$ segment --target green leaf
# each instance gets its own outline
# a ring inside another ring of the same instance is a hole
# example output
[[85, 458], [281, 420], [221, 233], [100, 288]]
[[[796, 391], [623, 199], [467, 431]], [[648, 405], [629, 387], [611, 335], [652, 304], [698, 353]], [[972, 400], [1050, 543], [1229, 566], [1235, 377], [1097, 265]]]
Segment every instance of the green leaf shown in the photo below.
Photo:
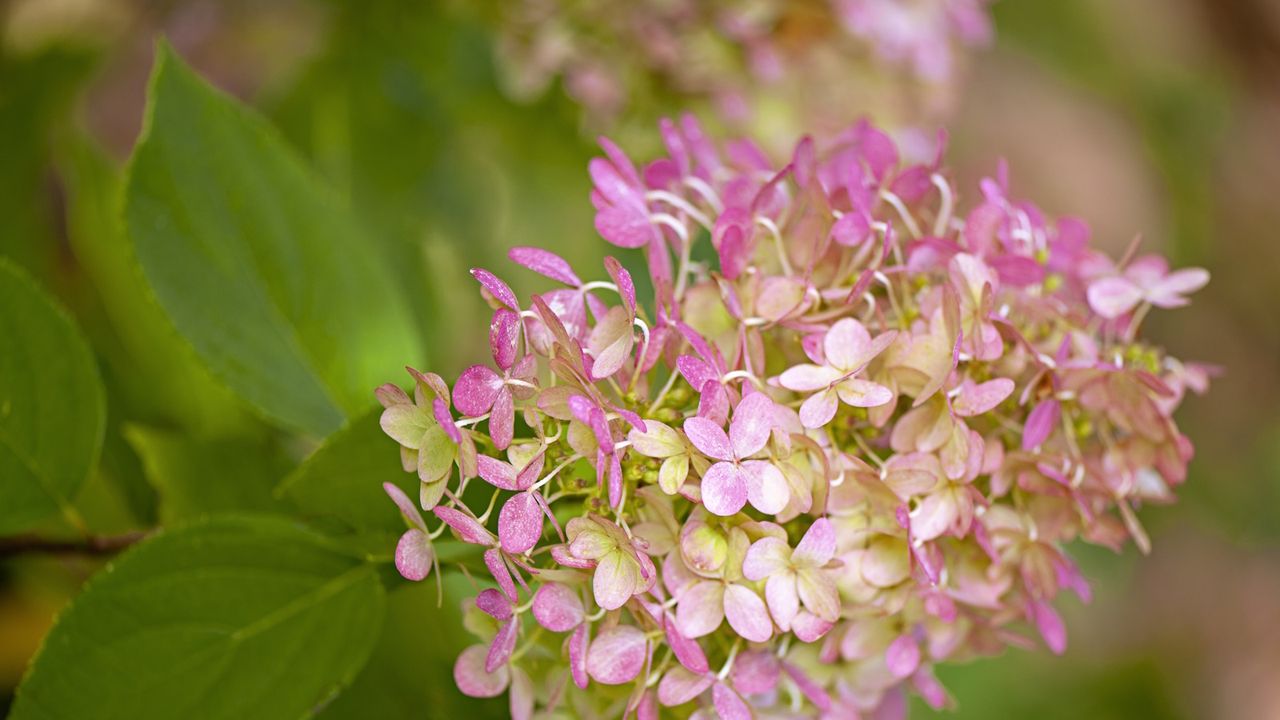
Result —
[[293, 469], [293, 464], [272, 438], [241, 438], [201, 440], [166, 431], [130, 426], [125, 429], [125, 437], [141, 458], [148, 479], [159, 495], [159, 517], [163, 525], [222, 513], [241, 512], [283, 513], [288, 510], [287, 505], [273, 496], [272, 490], [279, 479]]
[[397, 444], [383, 433], [379, 425], [379, 411], [372, 411], [354, 420], [346, 427], [328, 437], [322, 446], [280, 484], [276, 494], [287, 497], [296, 505], [303, 517], [334, 533], [366, 536], [363, 545], [376, 552], [389, 555], [405, 526], [398, 510], [382, 488], [384, 481], [399, 485], [410, 497], [417, 497], [419, 481], [416, 474], [405, 472], [401, 467]]
[[379, 258], [378, 249], [331, 190], [321, 184], [266, 123], [202, 81], [162, 44], [151, 83], [145, 131], [133, 157], [126, 193], [125, 222], [146, 276], [162, 306], [213, 374], [265, 415], [287, 427], [325, 436], [372, 403], [372, 388], [398, 374], [404, 363], [423, 359], [406, 304]]
[[18, 690], [10, 720], [113, 718], [305, 718], [354, 678], [369, 657], [385, 613], [385, 597], [374, 566], [347, 556], [323, 538], [280, 519], [243, 517], [218, 519], [158, 535], [117, 559], [63, 612]]
[[105, 414], [104, 392], [92, 353], [70, 318], [16, 266], [0, 258], [0, 408], [0, 534], [23, 530], [60, 510], [71, 515], [71, 501], [96, 463], [102, 443]]

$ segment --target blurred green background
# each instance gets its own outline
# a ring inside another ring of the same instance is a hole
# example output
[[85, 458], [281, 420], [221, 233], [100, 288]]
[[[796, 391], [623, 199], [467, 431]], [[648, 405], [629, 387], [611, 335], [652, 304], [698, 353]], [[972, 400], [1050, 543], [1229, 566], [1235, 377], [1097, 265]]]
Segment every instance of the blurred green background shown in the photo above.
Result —
[[[430, 357], [416, 359], [450, 379], [486, 352], [483, 305], [465, 269], [477, 264], [506, 270], [503, 252], [514, 244], [544, 244], [586, 269], [605, 251], [592, 229], [586, 162], [593, 152], [577, 110], [557, 88], [534, 103], [512, 104], [499, 92], [486, 20], [468, 3], [428, 2], [12, 0], [0, 10], [0, 253], [17, 261], [70, 308], [93, 346], [107, 387], [109, 415], [102, 465], [75, 502], [95, 529], [118, 533], [184, 514], [179, 501], [157, 502], [155, 485], [175, 476], [206, 490], [227, 474], [284, 474], [308, 449], [264, 425], [197, 368], [121, 254], [110, 198], [139, 130], [155, 40], [163, 34], [201, 75], [260, 110], [347, 199], [407, 287]], [[1210, 396], [1188, 400], [1178, 419], [1198, 450], [1178, 505], [1143, 512], [1156, 548], [1151, 557], [1076, 548], [1097, 595], [1090, 606], [1065, 602], [1072, 642], [1064, 658], [1012, 650], [999, 659], [940, 670], [964, 718], [1280, 718], [1280, 314], [1280, 201], [1280, 3], [1254, 0], [1000, 0], [994, 7], [998, 41], [975, 58], [951, 133], [955, 170], [969, 182], [993, 171], [997, 157], [1009, 158], [1016, 195], [1035, 199], [1047, 212], [1087, 217], [1100, 245], [1117, 252], [1140, 232], [1146, 248], [1210, 270], [1214, 279], [1189, 308], [1152, 317], [1150, 333], [1178, 356], [1226, 367]], [[450, 687], [448, 669], [463, 640], [456, 615], [434, 611], [434, 587], [393, 593], [387, 630], [373, 661], [397, 692], [358, 684], [325, 712], [331, 717], [431, 717], [466, 704]], [[101, 562], [83, 557], [20, 557], [0, 563], [0, 709], [56, 613]], [[521, 295], [534, 288], [527, 273], [508, 273]], [[475, 713], [503, 714], [504, 705], [490, 702]], [[185, 499], [203, 505], [222, 501], [215, 494]], [[639, 108], [638, 113], [676, 112], [679, 108]]]

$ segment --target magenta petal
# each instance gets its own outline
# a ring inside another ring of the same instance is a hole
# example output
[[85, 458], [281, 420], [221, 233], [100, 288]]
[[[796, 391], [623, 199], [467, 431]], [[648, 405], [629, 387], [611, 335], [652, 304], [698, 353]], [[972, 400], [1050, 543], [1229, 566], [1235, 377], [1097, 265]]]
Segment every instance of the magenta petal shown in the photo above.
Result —
[[1047, 645], [1053, 653], [1060, 655], [1065, 651], [1067, 643], [1066, 630], [1062, 618], [1052, 606], [1046, 602], [1032, 601], [1028, 609], [1032, 621], [1036, 626]]
[[907, 633], [900, 636], [891, 643], [886, 651], [885, 658], [886, 664], [889, 670], [895, 677], [900, 679], [905, 678], [913, 674], [919, 665], [921, 654], [919, 646], [913, 637]]
[[509, 389], [503, 387], [498, 394], [493, 404], [489, 422], [490, 435], [497, 450], [504, 450], [509, 447], [513, 439], [514, 427], [514, 401]]
[[836, 536], [834, 527], [828, 518], [823, 517], [816, 520], [804, 534], [791, 556], [792, 563], [798, 567], [821, 567], [831, 560], [836, 550]]
[[661, 704], [668, 707], [672, 707], [682, 705], [696, 698], [711, 686], [715, 680], [714, 675], [695, 673], [681, 666], [677, 666], [668, 671], [663, 677], [658, 688], [658, 697]]
[[434, 551], [427, 533], [415, 528], [409, 530], [402, 535], [397, 544], [395, 552], [395, 564], [397, 569], [404, 578], [413, 581], [421, 581], [429, 574], [434, 558]]
[[508, 252], [508, 257], [513, 261], [531, 270], [551, 279], [561, 282], [572, 287], [579, 287], [583, 283], [574, 272], [568, 262], [556, 254], [541, 248], [520, 246], [511, 248]]
[[438, 424], [442, 427], [454, 443], [462, 443], [462, 438], [461, 431], [454, 421], [449, 411], [449, 406], [447, 402], [441, 398], [437, 397], [432, 402], [433, 415]]
[[484, 455], [478, 455], [476, 459], [478, 472], [481, 478], [495, 487], [506, 490], [518, 490], [517, 479], [515, 470], [509, 463]]
[[581, 689], [587, 688], [589, 681], [586, 667], [586, 661], [589, 645], [589, 625], [581, 624], [575, 630], [568, 643], [570, 666], [570, 671], [574, 684]]
[[812, 679], [809, 675], [793, 664], [787, 663], [783, 665], [787, 674], [810, 702], [820, 709], [825, 711], [831, 709], [831, 698], [821, 686]]
[[479, 523], [471, 517], [453, 508], [444, 506], [438, 506], [433, 509], [434, 514], [452, 528], [465, 542], [482, 545], [491, 545], [493, 536]]
[[702, 385], [699, 401], [697, 416], [705, 419], [721, 427], [728, 421], [730, 408], [728, 394], [725, 387], [715, 380], [708, 380]]
[[756, 593], [743, 585], [730, 584], [725, 587], [724, 606], [725, 615], [730, 625], [738, 635], [752, 642], [765, 642], [773, 635], [773, 626], [764, 602]]
[[733, 460], [735, 456], [728, 436], [722, 428], [711, 421], [701, 417], [693, 417], [686, 420], [683, 426], [684, 431], [696, 448], [706, 456], [719, 460]]
[[656, 236], [656, 231], [647, 214], [641, 207], [625, 205], [623, 206], [610, 206], [598, 211], [595, 217], [595, 226], [600, 235], [609, 242], [617, 246], [627, 248], [640, 248], [648, 244]]
[[509, 698], [509, 707], [512, 720], [531, 720], [534, 712], [536, 699], [532, 682], [527, 673], [517, 667], [513, 667], [510, 671], [511, 678]]
[[472, 268], [471, 273], [492, 296], [511, 310], [519, 312], [519, 303], [514, 293], [506, 283], [487, 270], [480, 268]]
[[476, 606], [481, 610], [495, 619], [501, 621], [505, 621], [511, 618], [513, 613], [511, 601], [501, 592], [491, 587], [480, 592], [475, 599]]
[[485, 665], [487, 650], [483, 645], [474, 645], [465, 649], [459, 656], [455, 663], [453, 673], [456, 685], [462, 693], [470, 697], [481, 698], [489, 698], [498, 696], [505, 690], [509, 682], [509, 674], [506, 666], [498, 667], [495, 672], [486, 671]]
[[399, 487], [392, 483], [386, 481], [383, 485], [384, 490], [397, 506], [407, 521], [419, 529], [426, 529], [425, 523], [417, 507], [413, 502]]
[[1040, 446], [1047, 440], [1060, 420], [1060, 404], [1055, 398], [1046, 398], [1037, 404], [1029, 414], [1025, 423], [1022, 441], [1022, 450], [1031, 450]]
[[519, 625], [518, 621], [509, 621], [501, 625], [491, 644], [485, 660], [485, 671], [492, 673], [500, 667], [505, 666], [513, 653], [518, 633]]
[[517, 591], [509, 570], [503, 560], [499, 549], [493, 548], [484, 552], [483, 560], [495, 581], [512, 602], [517, 600]]
[[719, 383], [721, 377], [709, 363], [692, 355], [682, 355], [677, 358], [677, 369], [693, 389], [701, 389], [709, 381]]
[[453, 396], [454, 405], [464, 415], [474, 417], [482, 415], [490, 410], [503, 387], [503, 380], [495, 371], [483, 365], [474, 365], [464, 371], [455, 384]]
[[581, 624], [585, 615], [582, 602], [577, 592], [562, 583], [549, 582], [543, 584], [534, 596], [532, 612], [538, 623], [543, 627], [554, 632], [566, 632]]
[[742, 399], [735, 410], [729, 433], [730, 441], [735, 457], [742, 459], [750, 456], [762, 450], [767, 442], [771, 431], [774, 405], [771, 399], [762, 393], [754, 393]]
[[619, 294], [629, 313], [633, 318], [636, 313], [636, 291], [630, 274], [614, 257], [606, 257], [604, 262], [607, 271], [618, 288]]
[[713, 685], [713, 704], [720, 720], [752, 720], [752, 713], [749, 707], [741, 697], [724, 683], [718, 682]]
[[592, 642], [587, 654], [586, 663], [587, 671], [591, 678], [605, 685], [617, 685], [629, 682], [638, 676], [644, 665], [647, 653], [647, 642], [644, 632], [633, 626], [619, 625], [604, 631]]
[[[719, 462], [710, 467], [703, 478], [701, 486], [703, 505], [713, 514], [725, 517], [733, 515], [743, 508], [747, 500], [747, 479], [743, 470], [729, 462]], [[693, 418], [687, 423], [699, 418]]]
[[866, 242], [871, 236], [870, 216], [864, 211], [854, 210], [844, 214], [831, 228], [831, 236], [837, 244], [847, 247], [854, 247], [859, 246]]
[[667, 615], [664, 621], [664, 628], [667, 641], [677, 659], [683, 666], [696, 673], [705, 673], [709, 671], [709, 665], [706, 657], [701, 647], [695, 640], [688, 638], [681, 633], [674, 619]]
[[504, 370], [510, 369], [516, 362], [521, 325], [520, 316], [514, 311], [504, 308], [498, 308], [491, 319], [490, 333], [491, 353], [497, 366]]
[[543, 516], [541, 508], [529, 492], [521, 492], [511, 497], [504, 505], [499, 515], [499, 537], [503, 550], [515, 554], [521, 554], [533, 549], [542, 533], [542, 524]]

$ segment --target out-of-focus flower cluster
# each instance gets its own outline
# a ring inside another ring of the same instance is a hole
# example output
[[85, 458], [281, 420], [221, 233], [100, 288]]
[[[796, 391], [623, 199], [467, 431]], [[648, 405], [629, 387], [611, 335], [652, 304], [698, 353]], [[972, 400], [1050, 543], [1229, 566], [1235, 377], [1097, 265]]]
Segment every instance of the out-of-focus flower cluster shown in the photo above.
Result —
[[897, 121], [911, 121], [949, 104], [948, 88], [961, 62], [961, 47], [987, 44], [992, 33], [985, 0], [752, 0], [745, 2], [686, 0], [637, 0], [630, 2], [579, 2], [572, 0], [518, 0], [500, 5], [502, 68], [512, 90], [522, 96], [537, 95], [558, 77], [569, 94], [583, 105], [595, 126], [609, 126], [628, 106], [672, 95], [685, 107], [693, 100], [709, 100], [718, 116], [742, 126], [748, 121], [789, 132], [785, 142], [795, 139], [797, 119], [808, 132], [836, 131], [862, 108], [872, 107]]
[[1065, 589], [1088, 601], [1089, 587], [1064, 547], [1071, 542], [1149, 546], [1135, 509], [1172, 500], [1193, 450], [1171, 417], [1186, 391], [1206, 391], [1209, 369], [1181, 362], [1140, 340], [1140, 325], [1150, 307], [1176, 307], [1209, 279], [1202, 269], [1171, 270], [1155, 255], [1112, 260], [1090, 248], [1088, 225], [1072, 218], [1053, 220], [1011, 194], [1004, 168], [962, 201], [940, 162], [905, 164], [891, 138], [865, 121], [824, 143], [803, 139], [780, 170], [747, 140], [715, 146], [689, 117], [660, 126], [667, 153], [640, 168], [610, 141], [590, 164], [597, 231], [613, 245], [642, 251], [653, 305], [638, 303], [633, 275], [610, 257], [605, 280], [586, 281], [548, 249], [515, 248], [510, 258], [557, 286], [524, 301], [487, 269], [472, 271], [491, 307], [491, 363], [468, 368], [453, 385], [415, 370], [413, 396], [390, 384], [380, 389], [383, 429], [401, 445], [404, 467], [422, 480], [417, 502], [387, 484], [410, 526], [395, 551], [402, 575], [421, 581], [438, 560], [432, 542], [446, 532], [475, 547], [484, 588], [467, 606], [467, 625], [480, 639], [457, 659], [454, 679], [465, 694], [486, 697], [509, 691], [513, 717], [528, 719], [537, 707], [576, 717], [657, 717], [661, 705], [701, 718], [901, 718], [910, 692], [936, 707], [949, 702], [934, 665], [1039, 644], [1062, 653], [1067, 635], [1053, 601]]

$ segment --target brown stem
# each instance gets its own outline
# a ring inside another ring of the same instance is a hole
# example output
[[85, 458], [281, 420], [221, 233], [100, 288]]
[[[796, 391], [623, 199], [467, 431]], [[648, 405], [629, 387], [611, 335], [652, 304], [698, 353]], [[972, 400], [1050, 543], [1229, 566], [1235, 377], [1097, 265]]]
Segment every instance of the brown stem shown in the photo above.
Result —
[[115, 554], [146, 537], [148, 532], [136, 531], [117, 535], [103, 536], [89, 536], [73, 539], [53, 539], [32, 535], [19, 535], [0, 538], [0, 558], [4, 558], [28, 554], [71, 555], [102, 556]]

